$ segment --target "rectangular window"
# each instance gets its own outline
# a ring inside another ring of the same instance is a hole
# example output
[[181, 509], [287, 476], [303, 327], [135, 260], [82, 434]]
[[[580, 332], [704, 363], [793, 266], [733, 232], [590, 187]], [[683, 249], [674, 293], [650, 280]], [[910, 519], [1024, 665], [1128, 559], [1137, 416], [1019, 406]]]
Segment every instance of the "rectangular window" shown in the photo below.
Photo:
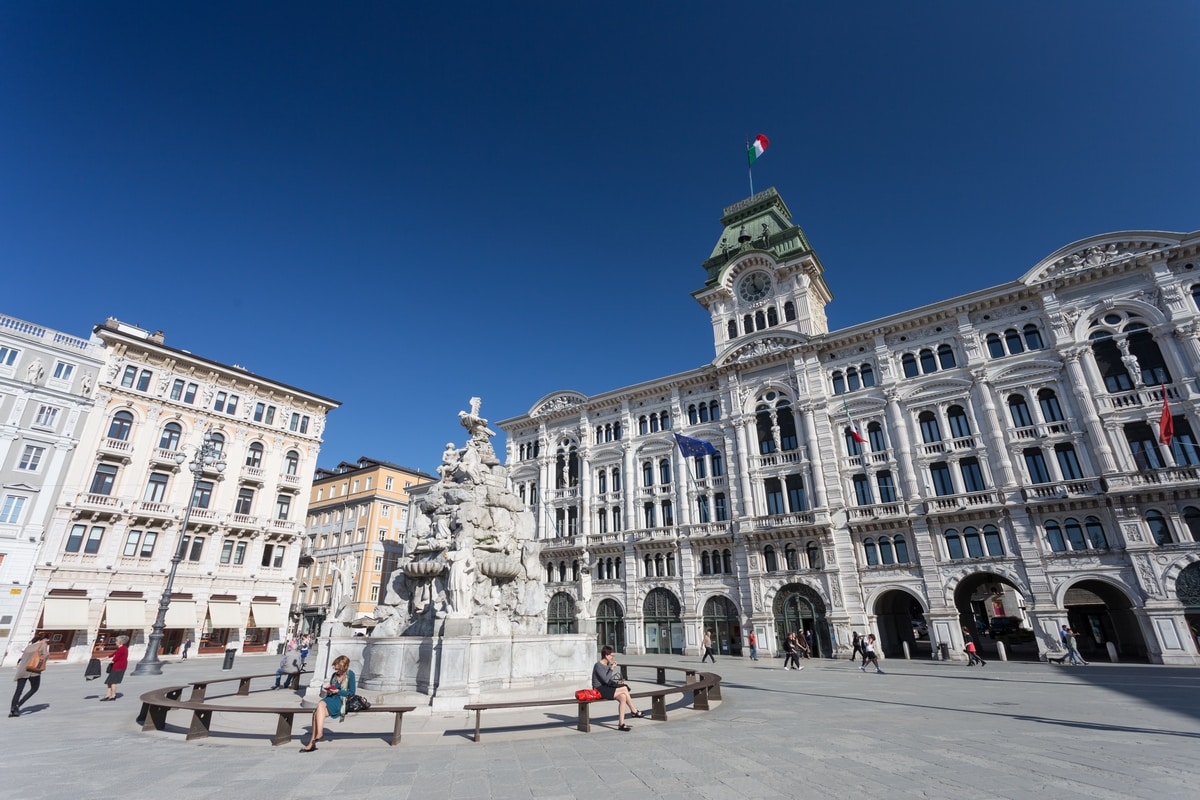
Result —
[[299, 432], [302, 434], [307, 434], [310, 419], [308, 415], [301, 416]]
[[880, 503], [893, 503], [897, 501], [897, 496], [893, 479], [890, 471], [883, 471], [877, 474], [876, 482], [878, 488]]
[[105, 464], [99, 464], [96, 469], [89, 490], [91, 494], [106, 495], [111, 495], [115, 482], [118, 469], [115, 465]]
[[967, 492], [979, 492], [987, 489], [982, 473], [981, 467], [977, 458], [965, 458], [960, 463], [960, 471], [963, 479], [964, 489]]
[[212, 498], [212, 493], [214, 485], [211, 481], [198, 481], [195, 485], [193, 497], [193, 502], [195, 508], [208, 509]]
[[[644, 519], [646, 528], [652, 528], [656, 527], [656, 509], [654, 503], [646, 503], [644, 506]], [[561, 535], [561, 529], [558, 534]]]
[[372, 487], [373, 481], [373, 477], [367, 477], [365, 480], [365, 489], [369, 491]]
[[155, 472], [150, 475], [146, 488], [144, 499], [146, 502], [159, 503], [165, 502], [167, 488], [169, 477], [166, 473]]
[[697, 496], [698, 521], [702, 524], [710, 522], [709, 499], [706, 495]]
[[233, 563], [236, 565], [242, 565], [244, 562], [247, 546], [247, 542], [238, 542], [235, 547]]
[[38, 468], [45, 451], [44, 447], [33, 445], [26, 445], [18, 464], [18, 469], [26, 471], [36, 472]]
[[377, 572], [381, 571], [383, 566], [383, 556], [376, 556], [374, 559], [374, 571]]
[[379, 591], [380, 587], [376, 584], [371, 586], [370, 595], [370, 600], [373, 602], [378, 601], [379, 595]]
[[151, 531], [147, 531], [144, 535], [142, 541], [141, 550], [139, 554], [139, 558], [148, 558], [152, 556], [158, 533]]
[[387, 529], [379, 529], [378, 534], [378, 541], [382, 542], [386, 541], [387, 535]]
[[44, 428], [53, 429], [56, 424], [58, 414], [60, 410], [58, 407], [47, 405], [40, 405], [34, 422], [35, 426]]
[[145, 392], [149, 390], [153, 374], [150, 370], [142, 370], [138, 378], [136, 387], [138, 391]]
[[0, 346], [0, 366], [13, 366], [20, 351], [6, 346]]
[[782, 488], [782, 483], [778, 478], [765, 480], [765, 490], [768, 514], [775, 515], [786, 513]]
[[227, 394], [222, 391], [217, 393], [213, 405], [213, 410], [216, 412], [224, 412]]
[[9, 495], [4, 498], [3, 504], [0, 508], [0, 523], [13, 524], [20, 523], [21, 513], [27, 497]]
[[188, 556], [188, 560], [195, 562], [200, 560], [205, 541], [205, 537], [197, 536], [192, 539], [190, 551]]
[[133, 387], [137, 377], [137, 368], [132, 365], [126, 366], [121, 379], [121, 386], [125, 388], [131, 388]]
[[279, 520], [287, 520], [290, 510], [291, 496], [287, 494], [280, 494], [277, 496], [276, 513], [275, 519]]
[[282, 545], [276, 545], [274, 549], [274, 557], [271, 566], [275, 568], [280, 568], [283, 566], [286, 547]]
[[393, 490], [394, 481], [393, 477], [387, 477], [385, 481], [385, 490], [389, 491]]
[[1056, 455], [1061, 474], [1064, 480], [1077, 480], [1083, 477], [1081, 468], [1073, 446], [1069, 444], [1060, 444], [1055, 446]]
[[265, 412], [265, 404], [260, 402], [255, 405], [253, 416], [253, 421], [262, 423]]
[[137, 555], [139, 545], [142, 532], [137, 530], [130, 530], [127, 535], [126, 542], [123, 551], [123, 556], [128, 557], [133, 557]]
[[72, 528], [67, 540], [65, 551], [71, 553], [76, 553], [80, 551], [83, 539], [86, 532], [87, 526], [82, 524], [75, 524]]
[[187, 404], [194, 404], [195, 399], [198, 388], [197, 383], [188, 383], [184, 393], [183, 402]]
[[872, 496], [870, 483], [868, 478], [865, 474], [853, 475], [853, 483], [856, 500], [856, 504], [860, 506], [872, 505], [874, 501]]
[[1024, 458], [1029, 475], [1031, 483], [1038, 484], [1049, 483], [1051, 480], [1043, 454], [1041, 450], [1036, 448], [1031, 448], [1024, 451]]
[[299, 427], [300, 415], [297, 413], [292, 413], [290, 418], [289, 427], [289, 431], [293, 432], [297, 432]]
[[184, 381], [180, 379], [174, 379], [170, 392], [170, 399], [174, 401], [178, 401], [182, 398], [184, 386]]
[[84, 554], [96, 554], [99, 550], [104, 531], [104, 526], [93, 526], [89, 532], [87, 540], [84, 547]]
[[250, 515], [253, 503], [254, 493], [253, 489], [243, 487], [239, 491], [235, 506], [235, 513], [245, 515]]
[[274, 423], [276, 408], [275, 406], [267, 406], [264, 422], [265, 425], [273, 425]]
[[789, 511], [795, 513], [807, 511], [807, 500], [803, 485], [803, 479], [798, 475], [790, 475], [785, 478], [785, 486], [787, 493]]
[[222, 544], [222, 548], [219, 560], [221, 564], [229, 565], [231, 562], [233, 552], [234, 541], [226, 539]]
[[929, 465], [929, 467], [934, 489], [936, 495], [941, 496], [947, 496], [955, 494], [955, 492], [949, 467], [945, 462], [940, 462]]
[[236, 414], [240, 398], [238, 395], [231, 394], [226, 405], [226, 413], [232, 416]]
[[381, 516], [386, 518], [390, 517], [391, 506], [387, 504], [383, 504], [381, 508]]
[[53, 378], [57, 380], [66, 381], [70, 380], [74, 370], [74, 365], [61, 361], [57, 361], [53, 371]]

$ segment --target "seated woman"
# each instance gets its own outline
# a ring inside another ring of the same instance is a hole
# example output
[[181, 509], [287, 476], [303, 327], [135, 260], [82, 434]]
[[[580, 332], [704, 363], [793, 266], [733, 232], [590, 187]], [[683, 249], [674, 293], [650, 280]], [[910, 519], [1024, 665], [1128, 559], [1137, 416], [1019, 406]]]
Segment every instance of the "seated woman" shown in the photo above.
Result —
[[325, 719], [332, 716], [340, 716], [345, 699], [356, 693], [356, 675], [349, 669], [350, 661], [347, 656], [338, 656], [333, 662], [334, 674], [327, 684], [327, 694], [318, 703], [313, 713], [312, 730], [309, 743], [300, 752], [311, 752], [317, 749], [316, 742], [322, 738]]
[[601, 652], [601, 658], [594, 667], [592, 678], [592, 687], [600, 692], [602, 698], [618, 701], [618, 730], [625, 731], [631, 731], [630, 727], [624, 724], [625, 711], [627, 707], [631, 716], [639, 718], [644, 715], [636, 709], [632, 701], [629, 689], [619, 677], [616, 667], [614, 651], [611, 646], [604, 646]]

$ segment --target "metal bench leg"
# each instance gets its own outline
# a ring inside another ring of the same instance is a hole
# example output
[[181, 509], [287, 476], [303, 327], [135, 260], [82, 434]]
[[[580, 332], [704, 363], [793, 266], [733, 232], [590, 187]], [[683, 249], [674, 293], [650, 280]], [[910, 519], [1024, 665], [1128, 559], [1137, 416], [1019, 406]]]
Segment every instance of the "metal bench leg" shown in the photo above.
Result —
[[292, 730], [294, 713], [278, 713], [278, 717], [276, 733], [271, 739], [272, 745], [277, 746], [283, 744], [288, 744], [292, 739]]
[[480, 721], [481, 709], [476, 709], [475, 714], [476, 714], [475, 727], [474, 737], [473, 742], [480, 742]]
[[663, 667], [657, 667], [657, 677], [656, 682], [660, 685], [666, 685], [666, 669]]
[[143, 703], [142, 715], [138, 716], [142, 723], [142, 731], [156, 730], [160, 731], [164, 730], [165, 726], [166, 717], [168, 709], [163, 706], [152, 705]]
[[698, 688], [693, 691], [693, 708], [697, 710], [709, 710], [707, 692], [709, 691], [705, 688]]
[[240, 679], [237, 695], [242, 696], [248, 696], [250, 692], [250, 684], [251, 680], [248, 676]]
[[590, 733], [590, 701], [583, 701], [578, 703], [578, 720], [577, 729], [581, 732]]
[[708, 698], [717, 701], [722, 701], [720, 683], [716, 683], [708, 689]]
[[390, 742], [391, 747], [399, 745], [401, 741], [402, 720], [405, 712], [399, 711], [394, 713], [394, 718], [395, 716], [393, 733]]
[[205, 684], [194, 684], [190, 695], [187, 702], [202, 702], [205, 700], [207, 685]]
[[196, 739], [209, 737], [212, 713], [211, 711], [207, 711], [195, 710], [193, 714], [186, 740], [190, 741]]
[[651, 718], [656, 721], [667, 721], [667, 705], [665, 695], [656, 695], [652, 697], [652, 709]]

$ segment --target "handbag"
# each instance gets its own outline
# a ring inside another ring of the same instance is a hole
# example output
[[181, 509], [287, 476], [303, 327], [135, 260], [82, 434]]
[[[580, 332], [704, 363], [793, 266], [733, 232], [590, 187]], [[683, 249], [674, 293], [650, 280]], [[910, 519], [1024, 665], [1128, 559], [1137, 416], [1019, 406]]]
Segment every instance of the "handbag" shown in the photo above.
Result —
[[39, 651], [35, 651], [30, 656], [25, 665], [24, 669], [29, 672], [34, 673], [41, 673], [46, 669], [47, 663], [47, 657]]
[[601, 693], [596, 689], [593, 688], [589, 689], [583, 689], [575, 691], [575, 697], [577, 701], [586, 702], [596, 701], [602, 699]]
[[368, 710], [371, 708], [371, 704], [361, 696], [355, 694], [348, 697], [346, 701], [346, 710], [351, 713]]
[[113, 669], [113, 663], [109, 662], [106, 669], [106, 673], [112, 673]]

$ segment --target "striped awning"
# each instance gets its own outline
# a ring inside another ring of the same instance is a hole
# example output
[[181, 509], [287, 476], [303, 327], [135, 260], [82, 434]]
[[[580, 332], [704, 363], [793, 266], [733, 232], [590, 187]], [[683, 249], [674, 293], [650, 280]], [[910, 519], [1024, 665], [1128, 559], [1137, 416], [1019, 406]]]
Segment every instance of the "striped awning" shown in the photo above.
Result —
[[140, 630], [147, 627], [145, 604], [143, 599], [110, 599], [106, 601], [105, 611], [106, 629], [113, 630], [133, 629]]
[[56, 597], [47, 597], [43, 609], [43, 629], [58, 630], [72, 630], [87, 629], [89, 625], [88, 614], [89, 602], [88, 598], [72, 597], [68, 598]]

